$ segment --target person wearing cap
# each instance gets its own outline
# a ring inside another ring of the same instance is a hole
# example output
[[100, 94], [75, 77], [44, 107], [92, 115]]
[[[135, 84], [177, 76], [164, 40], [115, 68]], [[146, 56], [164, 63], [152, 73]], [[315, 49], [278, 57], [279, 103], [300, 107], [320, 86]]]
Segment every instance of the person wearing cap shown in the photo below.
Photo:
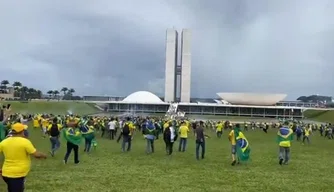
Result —
[[31, 163], [30, 156], [31, 155], [38, 159], [44, 159], [47, 157], [45, 154], [38, 151], [36, 149], [33, 145], [30, 140], [25, 137], [24, 132], [28, 126], [20, 123], [16, 123], [12, 125], [11, 136], [3, 140], [0, 144], [0, 150], [4, 155], [4, 162], [2, 168], [2, 177], [5, 182], [7, 186], [8, 191], [23, 192], [24, 188], [25, 179], [28, 174], [30, 170]]

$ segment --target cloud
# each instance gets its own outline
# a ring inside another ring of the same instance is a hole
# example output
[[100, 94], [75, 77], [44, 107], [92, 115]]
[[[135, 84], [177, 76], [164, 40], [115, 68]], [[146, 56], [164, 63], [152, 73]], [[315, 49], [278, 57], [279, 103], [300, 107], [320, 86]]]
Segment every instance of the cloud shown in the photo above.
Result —
[[192, 97], [215, 97], [215, 92], [264, 92], [287, 93], [292, 100], [301, 95], [315, 94], [334, 95], [333, 84], [334, 57], [332, 53], [334, 46], [334, 1], [292, 0], [270, 1], [260, 0], [248, 1], [244, 0], [226, 1], [212, 0], [208, 1], [192, 0], [179, 1], [173, 0], [127, 0], [119, 1], [115, 0], [85, 1], [74, 0], [70, 1], [31, 0], [21, 3], [18, 9], [18, 1], [2, 0], [0, 4], [0, 23], [3, 28], [0, 38], [0, 64], [4, 73], [1, 77], [12, 82], [18, 80], [29, 86], [37, 87], [45, 91], [59, 87], [67, 86], [75, 89], [77, 93], [84, 95], [105, 95], [124, 96], [137, 90], [148, 90], [163, 96], [164, 88], [165, 41], [165, 29], [173, 27], [180, 29], [189, 27], [192, 31]]

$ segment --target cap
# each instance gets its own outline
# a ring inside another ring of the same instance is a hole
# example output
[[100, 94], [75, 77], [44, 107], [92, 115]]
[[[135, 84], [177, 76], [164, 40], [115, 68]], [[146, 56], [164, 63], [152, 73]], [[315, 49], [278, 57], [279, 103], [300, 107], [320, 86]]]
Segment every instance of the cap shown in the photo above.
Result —
[[16, 123], [12, 125], [11, 128], [13, 132], [18, 133], [22, 132], [23, 131], [28, 128], [28, 126], [21, 123]]

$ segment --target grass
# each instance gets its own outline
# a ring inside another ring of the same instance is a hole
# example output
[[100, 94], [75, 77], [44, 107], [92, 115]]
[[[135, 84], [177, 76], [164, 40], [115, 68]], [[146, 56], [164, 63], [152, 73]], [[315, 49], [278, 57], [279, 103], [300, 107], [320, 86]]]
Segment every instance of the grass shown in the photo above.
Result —
[[[292, 148], [292, 158], [290, 164], [286, 166], [280, 166], [277, 159], [278, 149], [275, 139], [276, 130], [270, 130], [268, 134], [258, 131], [250, 131], [245, 133], [251, 145], [252, 153], [252, 161], [247, 164], [234, 167], [230, 166], [230, 146], [225, 132], [222, 139], [216, 138], [213, 131], [207, 131], [212, 137], [206, 141], [206, 158], [199, 161], [195, 160], [195, 145], [192, 133], [188, 142], [187, 152], [183, 153], [177, 152], [177, 142], [172, 156], [165, 156], [164, 144], [161, 139], [156, 141], [156, 153], [149, 155], [145, 154], [145, 141], [138, 132], [133, 142], [133, 148], [131, 152], [125, 153], [120, 153], [120, 145], [113, 141], [98, 136], [98, 149], [90, 154], [83, 154], [83, 147], [80, 147], [80, 158], [81, 162], [78, 166], [73, 164], [73, 153], [67, 166], [62, 164], [62, 159], [65, 153], [64, 141], [60, 150], [54, 158], [50, 157], [46, 160], [33, 160], [32, 169], [27, 179], [26, 186], [26, 191], [41, 192], [50, 191], [54, 192], [95, 191], [107, 192], [138, 191], [152, 192], [169, 191], [195, 192], [200, 191], [234, 192], [241, 191], [256, 192], [260, 191], [281, 192], [299, 192], [318, 191], [329, 192], [333, 191], [331, 173], [334, 163], [332, 159], [333, 153], [332, 146], [334, 141], [321, 138], [317, 132], [312, 137], [312, 144], [308, 146], [294, 141]], [[39, 130], [31, 130], [31, 140], [40, 151], [48, 152], [50, 144], [47, 139], [43, 139]], [[0, 180], [0, 191], [5, 191], [5, 184]]]
[[304, 116], [310, 120], [321, 122], [334, 123], [334, 110], [307, 110], [304, 112]]
[[16, 113], [42, 113], [63, 114], [67, 114], [67, 111], [72, 111], [73, 113], [82, 115], [94, 113], [98, 111], [95, 107], [90, 104], [85, 103], [81, 102], [69, 101], [68, 102], [62, 101], [59, 102], [55, 101], [31, 101], [26, 103], [17, 101], [13, 101], [9, 102], [7, 101], [1, 102], [3, 106], [9, 103], [11, 104], [12, 111]]

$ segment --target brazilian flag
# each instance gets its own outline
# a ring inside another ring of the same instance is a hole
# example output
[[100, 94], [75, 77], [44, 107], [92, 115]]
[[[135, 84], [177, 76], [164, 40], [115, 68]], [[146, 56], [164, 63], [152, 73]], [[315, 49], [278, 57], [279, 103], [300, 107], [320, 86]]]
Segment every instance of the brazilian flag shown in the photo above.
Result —
[[234, 132], [236, 143], [236, 149], [237, 155], [239, 159], [241, 162], [245, 162], [249, 160], [250, 158], [250, 153], [251, 151], [249, 143], [247, 139], [241, 131], [237, 128], [236, 129], [235, 127]]
[[6, 129], [3, 123], [4, 122], [0, 122], [0, 142], [6, 138]]
[[84, 126], [80, 129], [81, 133], [84, 138], [89, 139], [91, 140], [95, 138], [95, 132], [93, 127], [91, 126], [86, 126], [88, 125]]
[[72, 143], [76, 145], [80, 145], [82, 139], [82, 135], [79, 129], [73, 128], [66, 128], [62, 130], [63, 136], [66, 140], [67, 141]]
[[280, 143], [286, 141], [292, 141], [293, 139], [293, 130], [287, 127], [283, 127], [279, 129], [277, 135], [277, 142]]

